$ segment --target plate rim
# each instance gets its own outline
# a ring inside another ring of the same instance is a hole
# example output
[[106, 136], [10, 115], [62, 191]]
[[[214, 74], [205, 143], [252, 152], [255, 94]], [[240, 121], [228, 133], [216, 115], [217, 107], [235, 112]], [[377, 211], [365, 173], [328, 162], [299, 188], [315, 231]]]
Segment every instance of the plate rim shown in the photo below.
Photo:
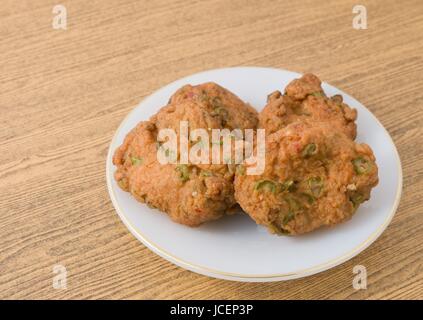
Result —
[[[159, 246], [149, 239], [136, 227], [132, 224], [121, 208], [116, 198], [115, 193], [112, 187], [112, 168], [111, 168], [113, 153], [112, 147], [115, 143], [118, 133], [130, 117], [140, 105], [159, 91], [169, 86], [178, 81], [183, 81], [184, 79], [210, 72], [217, 71], [240, 69], [263, 69], [277, 71], [283, 71], [295, 74], [301, 75], [301, 73], [279, 68], [267, 67], [245, 66], [231, 67], [211, 69], [195, 73], [175, 80], [157, 89], [141, 100], [121, 121], [114, 134], [109, 145], [106, 161], [106, 179], [108, 191], [110, 197], [113, 205], [119, 217], [127, 228], [138, 240], [155, 253], [172, 263], [178, 266], [203, 275], [220, 279], [245, 282], [260, 282], [281, 281], [295, 279], [304, 277], [319, 273], [335, 267], [347, 261], [361, 253], [377, 240], [390, 223], [398, 208], [402, 194], [403, 180], [403, 175], [401, 161], [397, 148], [390, 134], [378, 119], [364, 104], [360, 103], [369, 113], [372, 117], [382, 128], [389, 138], [389, 141], [393, 147], [398, 173], [398, 182], [396, 191], [395, 200], [390, 213], [383, 223], [365, 240], [348, 252], [338, 257], [312, 267], [306, 268], [292, 273], [274, 274], [255, 274], [251, 275], [228, 272], [218, 270], [186, 261], [176, 256]], [[323, 82], [327, 84], [345, 93], [345, 92], [325, 81]]]

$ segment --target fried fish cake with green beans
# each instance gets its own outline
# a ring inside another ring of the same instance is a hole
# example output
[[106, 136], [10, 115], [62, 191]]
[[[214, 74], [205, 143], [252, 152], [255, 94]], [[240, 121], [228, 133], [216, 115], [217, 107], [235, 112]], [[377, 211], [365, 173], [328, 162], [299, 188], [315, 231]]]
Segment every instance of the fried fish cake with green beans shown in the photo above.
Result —
[[312, 74], [306, 74], [300, 78], [291, 81], [285, 89], [284, 95], [279, 91], [274, 92], [268, 96], [267, 104], [259, 116], [260, 127], [265, 128], [267, 134], [273, 133], [289, 124], [297, 121], [316, 122], [330, 122], [334, 128], [337, 128], [351, 138], [355, 140], [356, 134], [356, 126], [355, 121], [357, 117], [357, 112], [344, 103], [341, 95], [337, 95], [330, 97], [326, 96], [321, 86], [321, 82], [319, 78]]
[[368, 145], [356, 143], [345, 135], [335, 130], [327, 123], [320, 123], [310, 124], [302, 122], [296, 122], [268, 136], [266, 140], [266, 161], [264, 173], [258, 176], [241, 174], [237, 171], [235, 179], [235, 198], [245, 212], [249, 214], [257, 223], [265, 226], [273, 233], [295, 235], [306, 233], [323, 226], [333, 226], [351, 218], [361, 203], [369, 199], [371, 190], [378, 182], [378, 170], [373, 153]]
[[[234, 164], [161, 164], [158, 160], [157, 153], [159, 149], [171, 158], [175, 156], [178, 163], [180, 159], [180, 150], [170, 150], [165, 147], [164, 141], [159, 141], [158, 134], [161, 129], [174, 129], [179, 139], [180, 135], [180, 121], [188, 121], [189, 130], [201, 128], [207, 130], [209, 134], [209, 144], [213, 143], [210, 129], [217, 128], [227, 128], [235, 126], [230, 117], [223, 126], [220, 118], [211, 113], [213, 110], [202, 104], [195, 101], [187, 100], [174, 102], [164, 107], [147, 121], [139, 123], [126, 137], [123, 143], [115, 152], [113, 162], [116, 167], [115, 179], [122, 189], [129, 192], [139, 201], [165, 212], [176, 222], [190, 226], [197, 226], [205, 222], [217, 219], [226, 214], [233, 213], [237, 206], [234, 197], [233, 181], [235, 168]], [[244, 126], [239, 129], [255, 129], [257, 122], [257, 114], [250, 112], [248, 107], [236, 106], [237, 112], [246, 118], [245, 114], [251, 115], [250, 120], [244, 122]], [[189, 148], [200, 143], [197, 141], [189, 141]], [[229, 110], [232, 106], [226, 103], [225, 108]], [[219, 146], [221, 151], [223, 146]]]
[[198, 85], [185, 85], [174, 93], [170, 99], [170, 103], [177, 103], [183, 101], [194, 101], [200, 104], [209, 111], [211, 115], [220, 121], [222, 126], [232, 129], [241, 128], [250, 128], [253, 121], [256, 128], [258, 121], [256, 110], [244, 102], [232, 92], [213, 82], [209, 82]]

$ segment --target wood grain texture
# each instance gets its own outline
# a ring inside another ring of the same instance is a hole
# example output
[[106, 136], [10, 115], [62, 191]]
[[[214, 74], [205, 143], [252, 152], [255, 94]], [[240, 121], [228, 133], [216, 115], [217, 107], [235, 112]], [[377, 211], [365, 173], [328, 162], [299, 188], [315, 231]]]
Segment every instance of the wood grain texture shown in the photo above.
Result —
[[[394, 1], [390, 0], [360, 1], [368, 10], [368, 30], [352, 29], [353, 1], [281, 1], [219, 0], [213, 1], [61, 0], [68, 10], [68, 30], [52, 29], [52, 8], [58, 1], [2, 0], [0, 13], [0, 299], [39, 299], [156, 298], [283, 299], [287, 298], [314, 299], [423, 299], [423, 148], [422, 144], [423, 108], [423, 2], [419, 0]], [[392, 223], [377, 241], [357, 257], [331, 270], [299, 280], [274, 283], [239, 283], [212, 279], [183, 270], [152, 253], [132, 236], [118, 218], [108, 196], [105, 179], [105, 163], [107, 148], [114, 132], [127, 113], [143, 98], [164, 85], [183, 76], [208, 69], [240, 65], [275, 67], [301, 72], [312, 72], [360, 100], [377, 116], [393, 137], [401, 157], [404, 175], [403, 197]], [[65, 291], [52, 288], [52, 266], [59, 263], [67, 267], [69, 284]], [[352, 286], [353, 265], [365, 265], [368, 273], [368, 290], [355, 291]]]

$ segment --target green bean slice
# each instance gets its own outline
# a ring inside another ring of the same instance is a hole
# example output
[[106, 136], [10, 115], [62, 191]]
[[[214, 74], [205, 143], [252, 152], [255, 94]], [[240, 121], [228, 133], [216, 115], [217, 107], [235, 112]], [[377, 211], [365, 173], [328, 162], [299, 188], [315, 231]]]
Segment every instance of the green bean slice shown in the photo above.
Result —
[[295, 182], [292, 180], [287, 180], [282, 183], [281, 184], [281, 191], [287, 191], [291, 192], [295, 190]]
[[352, 202], [355, 209], [358, 208], [359, 205], [364, 201], [364, 197], [360, 194], [358, 193], [356, 193], [350, 196], [350, 201]]
[[189, 170], [187, 165], [186, 164], [182, 164], [180, 165], [176, 165], [178, 166], [174, 169], [180, 173], [179, 177], [182, 182], [185, 182], [189, 180]]
[[303, 158], [307, 158], [311, 156], [316, 154], [317, 152], [317, 145], [314, 143], [310, 143], [305, 146], [301, 153], [301, 155]]
[[211, 171], [203, 170], [200, 172], [200, 176], [203, 177], [209, 177], [213, 175]]
[[370, 162], [362, 157], [359, 157], [353, 160], [352, 161], [354, 168], [355, 172], [360, 175], [368, 173], [371, 169], [371, 167], [372, 167]]
[[254, 187], [254, 190], [257, 191], [268, 191], [274, 193], [275, 193], [277, 188], [276, 183], [270, 180], [260, 180], [258, 181], [257, 181]]
[[137, 166], [142, 164], [143, 160], [142, 158], [135, 157], [131, 157], [131, 161], [132, 165]]
[[308, 186], [311, 193], [316, 198], [320, 196], [323, 188], [323, 179], [322, 181], [321, 177], [312, 177], [307, 180]]

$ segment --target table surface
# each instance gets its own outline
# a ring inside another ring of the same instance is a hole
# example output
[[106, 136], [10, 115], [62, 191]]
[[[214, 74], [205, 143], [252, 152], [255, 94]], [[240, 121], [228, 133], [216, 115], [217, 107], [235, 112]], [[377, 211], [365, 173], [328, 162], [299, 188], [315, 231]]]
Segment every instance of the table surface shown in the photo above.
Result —
[[[423, 2], [418, 0], [359, 1], [367, 7], [368, 29], [358, 31], [352, 27], [354, 1], [212, 1], [64, 0], [59, 2], [67, 8], [67, 30], [52, 29], [53, 7], [58, 1], [3, 0], [0, 9], [0, 194], [0, 298], [37, 299], [160, 298], [277, 299], [293, 298], [334, 299], [423, 299], [423, 206], [423, 148], [422, 143], [423, 107]], [[403, 194], [399, 208], [392, 222], [380, 238], [361, 254], [337, 267], [316, 275], [292, 281], [271, 283], [241, 283], [213, 279], [181, 269], [154, 254], [133, 237], [119, 219], [108, 196], [105, 178], [105, 159], [110, 140], [121, 121], [144, 97], [173, 80], [199, 71], [230, 66], [252, 66], [275, 67], [300, 72], [312, 72], [358, 99], [377, 116], [393, 137], [401, 157], [404, 176]], [[352, 285], [354, 265], [365, 265], [368, 277], [367, 289], [355, 291]], [[52, 284], [53, 266], [59, 264], [67, 268], [67, 289], [55, 289]]]

